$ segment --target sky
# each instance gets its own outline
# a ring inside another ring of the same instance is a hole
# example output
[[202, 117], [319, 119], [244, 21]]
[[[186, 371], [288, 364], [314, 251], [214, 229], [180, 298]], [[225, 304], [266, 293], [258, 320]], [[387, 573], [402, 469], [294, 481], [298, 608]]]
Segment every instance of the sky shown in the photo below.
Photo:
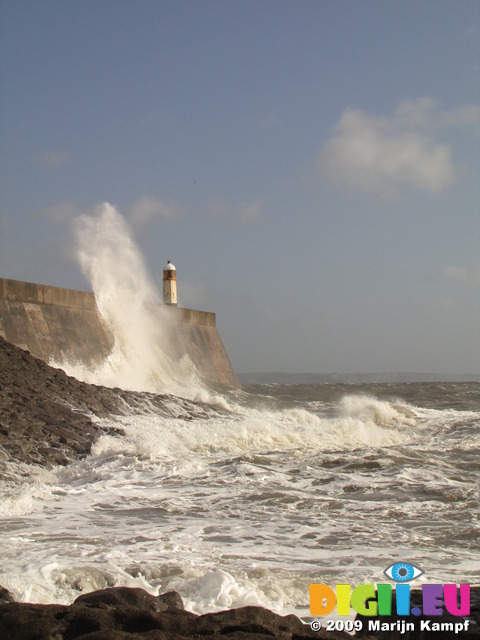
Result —
[[91, 288], [75, 256], [74, 220], [108, 201], [125, 217], [153, 280], [161, 287], [162, 269], [169, 258], [177, 268], [179, 305], [217, 312], [217, 325], [235, 372], [349, 373], [390, 372], [480, 373], [480, 2], [476, 0], [170, 0], [0, 0], [0, 128], [0, 277], [86, 290]]

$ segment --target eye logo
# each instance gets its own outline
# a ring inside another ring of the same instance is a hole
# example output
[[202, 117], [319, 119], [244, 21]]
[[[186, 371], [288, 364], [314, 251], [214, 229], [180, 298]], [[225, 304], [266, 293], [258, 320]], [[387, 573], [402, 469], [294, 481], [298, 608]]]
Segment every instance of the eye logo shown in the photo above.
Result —
[[[401, 621], [401, 627], [397, 626], [388, 628], [388, 624], [373, 620], [374, 617], [391, 616], [394, 606], [398, 617], [421, 616], [427, 618], [434, 616], [443, 616], [445, 611], [452, 616], [464, 617], [470, 615], [470, 598], [471, 584], [443, 584], [423, 583], [419, 592], [422, 597], [411, 604], [412, 586], [407, 583], [424, 574], [423, 570], [407, 562], [400, 561], [392, 564], [384, 570], [384, 574], [396, 585], [363, 583], [352, 589], [350, 584], [336, 584], [336, 591], [331, 587], [322, 583], [309, 585], [310, 601], [310, 612], [312, 616], [328, 616], [336, 607], [338, 616], [350, 616], [352, 608], [360, 615], [371, 619], [368, 626], [369, 630], [398, 631], [402, 634], [415, 629], [414, 622]], [[452, 622], [438, 623], [422, 619], [419, 630], [453, 630]], [[463, 628], [467, 630], [469, 621], [455, 623], [455, 634]], [[313, 621], [312, 629], [317, 630], [322, 626]], [[420, 603], [422, 607], [410, 605]], [[392, 625], [400, 624], [397, 620]], [[327, 625], [327, 629], [334, 629]]]
[[404, 562], [398, 562], [391, 565], [384, 570], [385, 575], [396, 582], [400, 583], [404, 583], [409, 582], [414, 579], [418, 577], [424, 573], [421, 569], [411, 564]]

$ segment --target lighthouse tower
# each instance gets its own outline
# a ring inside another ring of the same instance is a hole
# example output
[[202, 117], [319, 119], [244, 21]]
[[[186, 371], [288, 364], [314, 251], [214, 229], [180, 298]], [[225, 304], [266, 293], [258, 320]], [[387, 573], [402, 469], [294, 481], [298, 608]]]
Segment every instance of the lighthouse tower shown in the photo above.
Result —
[[174, 265], [169, 260], [166, 267], [163, 271], [163, 300], [164, 304], [171, 305], [177, 305], [177, 292], [176, 273], [176, 269]]

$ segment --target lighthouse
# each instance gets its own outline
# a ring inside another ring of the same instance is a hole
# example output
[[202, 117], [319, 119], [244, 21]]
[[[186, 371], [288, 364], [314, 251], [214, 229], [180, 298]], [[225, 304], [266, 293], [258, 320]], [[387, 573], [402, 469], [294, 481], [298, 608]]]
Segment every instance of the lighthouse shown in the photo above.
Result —
[[171, 305], [177, 305], [177, 292], [176, 273], [176, 269], [169, 259], [168, 262], [163, 272], [163, 300], [164, 304]]

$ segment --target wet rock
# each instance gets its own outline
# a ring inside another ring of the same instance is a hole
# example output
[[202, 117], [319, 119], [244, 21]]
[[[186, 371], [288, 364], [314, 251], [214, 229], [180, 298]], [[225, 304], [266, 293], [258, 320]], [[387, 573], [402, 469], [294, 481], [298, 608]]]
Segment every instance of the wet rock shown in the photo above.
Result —
[[0, 446], [7, 460], [50, 467], [59, 464], [66, 464], [79, 456], [88, 455], [92, 444], [103, 432], [82, 409], [83, 398], [87, 392], [84, 388], [89, 386], [72, 379], [71, 385], [65, 384], [68, 378], [64, 372], [50, 367], [26, 352], [0, 338]]
[[64, 371], [52, 367], [0, 337], [0, 475], [8, 460], [51, 468], [55, 465], [64, 465], [89, 454], [92, 445], [101, 434], [124, 435], [122, 428], [98, 426], [92, 418], [109, 418], [134, 414], [151, 414], [168, 417], [180, 417], [179, 414], [203, 418], [214, 413], [225, 413], [221, 409], [177, 397], [172, 404], [170, 396], [148, 393], [139, 393], [84, 383], [67, 375]]
[[139, 588], [116, 587], [102, 590], [82, 595], [75, 600], [73, 604], [82, 604], [91, 607], [109, 607], [130, 606], [156, 612], [161, 612], [169, 610], [184, 610], [183, 602], [180, 596], [177, 592], [168, 592], [159, 596], [154, 596]]
[[0, 604], [0, 637], [12, 640], [132, 640], [136, 638], [148, 640], [180, 640], [200, 637], [205, 640], [219, 640], [224, 637], [233, 640], [306, 640], [310, 638], [337, 640], [351, 638], [347, 634], [336, 632], [315, 632], [293, 615], [281, 616], [261, 607], [247, 607], [199, 616], [184, 610], [179, 594], [172, 592], [155, 597], [140, 589], [112, 588], [80, 596], [71, 606], [16, 603]]
[[12, 595], [8, 590], [1, 586], [0, 587], [0, 604], [5, 603], [14, 602], [14, 599]]

